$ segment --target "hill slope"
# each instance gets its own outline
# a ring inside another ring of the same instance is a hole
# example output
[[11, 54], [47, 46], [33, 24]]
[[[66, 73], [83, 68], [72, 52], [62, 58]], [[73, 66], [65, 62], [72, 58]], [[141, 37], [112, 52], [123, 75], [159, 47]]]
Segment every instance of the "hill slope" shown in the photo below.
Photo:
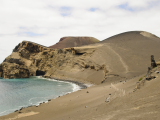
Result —
[[[71, 67], [65, 65], [66, 67], [65, 68], [69, 67], [69, 71], [63, 70], [63, 69], [54, 71], [56, 75], [55, 75], [51, 72], [53, 69], [52, 70], [47, 72], [46, 76], [52, 75], [50, 76], [55, 77], [58, 73], [62, 73], [65, 77], [61, 77], [63, 78], [72, 76], [75, 79], [84, 79], [91, 82], [98, 84], [105, 81], [109, 82], [110, 81], [125, 80], [125, 79], [134, 77], [142, 74], [146, 72], [151, 63], [150, 60], [150, 56], [152, 55], [156, 56], [155, 57], [156, 62], [160, 57], [159, 50], [160, 52], [160, 38], [159, 38], [152, 34], [147, 32], [141, 31], [132, 31], [130, 32], [122, 33], [106, 39], [98, 43], [97, 43], [90, 45], [79, 47], [73, 47], [72, 50], [80, 53], [75, 55], [74, 59], [76, 59], [76, 65], [72, 64]], [[93, 69], [95, 65], [103, 66], [104, 67], [106, 72], [98, 70], [97, 72], [93, 71], [91, 72], [92, 69], [89, 70], [85, 68], [85, 69], [78, 68], [79, 64], [84, 64], [87, 60], [91, 65]], [[92, 50], [93, 51], [92, 53], [88, 53]]]
[[99, 42], [99, 40], [95, 38], [91, 37], [65, 37], [61, 38], [59, 42], [54, 45], [50, 46], [50, 48], [59, 49], [61, 49], [71, 47], [76, 47], [84, 45], [87, 45]]
[[134, 76], [134, 74], [137, 75], [144, 73], [150, 65], [150, 57], [151, 55], [155, 55], [155, 60], [157, 61], [160, 57], [159, 50], [160, 52], [160, 38], [156, 37], [156, 36], [146, 32], [140, 31], [132, 31], [130, 32], [122, 33], [104, 40], [98, 44], [103, 45], [93, 54], [92, 59], [96, 60], [96, 62], [100, 63], [104, 62], [106, 65], [107, 69], [111, 72], [121, 74], [125, 74], [125, 76]]
[[[31, 42], [24, 42], [20, 43], [20, 45], [16, 47], [12, 54], [1, 64], [0, 68], [1, 74], [2, 72], [2, 77], [7, 78], [24, 77], [28, 77], [31, 75], [44, 75], [45, 77], [49, 77], [58, 79], [69, 80], [74, 80], [84, 82], [86, 81], [95, 84], [99, 84], [105, 82], [110, 82], [123, 80], [146, 73], [147, 69], [150, 65], [150, 56], [154, 54], [156, 62], [160, 56], [159, 52], [160, 50], [160, 38], [156, 37], [156, 36], [146, 32], [140, 31], [131, 31], [114, 36], [97, 43], [83, 46], [79, 47], [75, 47], [60, 49], [52, 49], [30, 43]], [[33, 49], [29, 49], [31, 45], [34, 46]], [[34, 51], [33, 50], [34, 48], [39, 49]], [[29, 57], [26, 56], [29, 55]]]

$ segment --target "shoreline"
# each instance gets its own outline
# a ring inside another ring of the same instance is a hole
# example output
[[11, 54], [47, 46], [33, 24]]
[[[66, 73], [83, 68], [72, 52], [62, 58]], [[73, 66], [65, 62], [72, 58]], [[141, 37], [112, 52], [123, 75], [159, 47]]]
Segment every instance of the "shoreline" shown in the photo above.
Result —
[[[21, 113], [21, 110], [31, 107], [35, 107], [33, 106], [38, 107], [41, 105], [45, 103], [49, 103], [48, 102], [55, 99], [66, 95], [80, 90], [82, 89], [86, 89], [90, 86], [88, 86], [81, 82], [70, 80], [59, 79], [51, 77], [52, 78], [47, 78], [43, 76], [40, 76], [40, 78], [47, 79], [52, 79], [56, 81], [68, 82], [69, 83], [77, 85], [77, 86], [80, 88], [75, 91], [74, 92], [74, 88], [72, 92], [68, 92], [62, 95], [60, 95], [54, 98], [48, 99], [47, 101], [38, 103], [38, 105], [30, 105], [26, 107], [21, 107], [21, 108], [14, 111], [5, 115], [0, 116], [1, 117], [11, 114], [17, 112]], [[33, 77], [39, 77], [37, 76], [31, 76], [28, 78]]]
[[[85, 90], [86, 89], [89, 87], [93, 86], [95, 84], [91, 84], [90, 82], [90, 85], [86, 85], [85, 83], [74, 80], [66, 79], [62, 79], [54, 77], [50, 77], [38, 76], [31, 76], [28, 78], [33, 77], [37, 77], [38, 78], [39, 77], [43, 79], [51, 79], [51, 82], [53, 78], [54, 81], [58, 81], [62, 82], [60, 81], [64, 82], [68, 82], [76, 85], [79, 86], [79, 90], [74, 91], [74, 90], [71, 92], [65, 93], [67, 94], [60, 95], [54, 98], [48, 99], [47, 101], [38, 103], [37, 105], [30, 105], [26, 107], [21, 107], [21, 108], [14, 111], [5, 115], [0, 116], [1, 117], [14, 113], [18, 112], [21, 113], [21, 110], [26, 109], [30, 107], [38, 107], [43, 104], [47, 103], [60, 97], [62, 97], [71, 93], [73, 93], [83, 89]], [[134, 78], [141, 76], [141, 75], [137, 76]], [[118, 83], [120, 83], [119, 81]]]
[[[101, 120], [108, 118], [108, 116], [113, 115], [121, 115], [122, 113], [121, 111], [117, 111], [117, 109], [119, 109], [123, 111], [130, 109], [131, 112], [135, 112], [135, 108], [136, 109], [137, 111], [135, 115], [140, 112], [136, 108], [137, 106], [135, 104], [133, 108], [133, 104], [137, 101], [138, 96], [143, 96], [144, 94], [143, 90], [139, 90], [135, 92], [134, 89], [138, 80], [141, 75], [140, 75], [129, 79], [128, 78], [125, 82], [123, 81], [118, 81], [114, 84], [106, 83], [100, 85], [96, 85], [88, 88], [89, 89], [84, 89], [76, 91], [77, 92], [68, 93], [59, 97], [57, 97], [53, 99], [49, 99], [46, 103], [44, 102], [36, 106], [36, 105], [26, 107], [16, 111], [4, 116], [0, 116], [0, 120], [8, 120], [12, 119], [12, 120], [16, 119], [21, 120], [40, 120], [49, 119], [47, 120], [53, 119], [58, 120], [62, 119], [69, 120], [73, 119], [75, 120], [79, 120], [87, 118], [88, 119], [86, 120], [95, 118], [96, 119], [103, 119]], [[109, 94], [111, 98], [109, 102], [105, 101]], [[154, 83], [160, 81], [155, 79], [156, 80], [150, 81], [147, 84], [150, 82]], [[147, 98], [144, 102], [148, 101], [148, 92], [146, 95]], [[126, 114], [125, 112], [124, 115], [120, 118], [125, 118]], [[115, 120], [116, 119], [120, 117], [114, 116]], [[147, 89], [145, 86], [141, 88], [143, 89]], [[61, 80], [64, 81], [69, 82], [70, 80], [69, 81], [65, 80]], [[126, 105], [124, 107], [124, 101]], [[108, 111], [112, 111], [110, 112], [108, 114]], [[152, 93], [149, 95], [153, 95]], [[121, 94], [124, 93], [126, 94]]]
[[[48, 78], [50, 79], [54, 79], [58, 81], [69, 82], [77, 85], [81, 88], [79, 89], [86, 89], [88, 87], [85, 83], [79, 82], [75, 80], [74, 82], [74, 80], [64, 79], [60, 79], [52, 77]], [[44, 78], [45, 78], [45, 77], [44, 76]]]
[[[78, 87], [81, 89], [77, 90], [78, 91], [82, 89], [87, 89], [88, 87], [88, 86], [81, 82], [70, 80], [59, 79], [52, 77], [48, 78], [49, 79], [53, 79], [57, 81], [67, 82], [75, 84], [78, 86], [80, 86]], [[32, 107], [36, 106], [34, 107], [39, 107], [41, 105], [49, 102], [50, 101], [55, 99], [66, 95], [77, 91], [72, 91], [74, 92], [69, 92], [61, 96], [58, 96], [54, 98], [48, 99], [47, 102], [43, 102], [38, 104], [39, 105], [32, 105], [27, 107], [23, 107], [18, 110], [16, 110], [12, 113], [17, 112], [19, 111], [20, 114], [22, 112], [20, 111], [26, 108]], [[48, 79], [43, 76], [40, 76], [43, 78]], [[10, 113], [9, 112], [9, 114], [10, 114]], [[7, 115], [8, 115], [8, 114], [7, 113]], [[1, 117], [1, 116], [0, 115], [0, 117]]]

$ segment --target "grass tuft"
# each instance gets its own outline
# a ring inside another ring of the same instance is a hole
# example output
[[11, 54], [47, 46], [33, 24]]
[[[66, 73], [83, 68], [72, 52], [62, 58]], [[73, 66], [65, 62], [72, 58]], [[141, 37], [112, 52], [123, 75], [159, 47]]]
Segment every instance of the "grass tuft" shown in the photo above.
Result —
[[138, 80], [140, 81], [144, 78], [142, 77]]

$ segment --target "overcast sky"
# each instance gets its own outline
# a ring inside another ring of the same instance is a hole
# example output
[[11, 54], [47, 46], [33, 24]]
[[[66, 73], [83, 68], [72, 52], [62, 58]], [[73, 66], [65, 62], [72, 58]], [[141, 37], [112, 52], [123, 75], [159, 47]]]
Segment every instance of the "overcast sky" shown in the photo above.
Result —
[[147, 31], [152, 33], [160, 37], [160, 0], [0, 0], [0, 56], [0, 63], [9, 55], [13, 52], [12, 51], [16, 45], [24, 40], [35, 42], [46, 46], [50, 46], [58, 42], [61, 37], [68, 36], [91, 36], [96, 38], [100, 40], [103, 40], [109, 37], [123, 32], [130, 31], [138, 30]]

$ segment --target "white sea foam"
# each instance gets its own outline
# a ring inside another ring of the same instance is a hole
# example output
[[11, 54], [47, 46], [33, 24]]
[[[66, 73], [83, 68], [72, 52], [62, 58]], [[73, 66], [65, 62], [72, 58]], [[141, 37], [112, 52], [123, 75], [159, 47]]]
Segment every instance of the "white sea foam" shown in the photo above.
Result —
[[[34, 105], [38, 106], [39, 104], [44, 102], [47, 103], [49, 99], [54, 99], [58, 97], [58, 96], [62, 96], [67, 94], [70, 93], [77, 91], [81, 89], [80, 86], [79, 86], [74, 83], [67, 81], [61, 81], [53, 79], [48, 78], [44, 78], [40, 76], [31, 76], [33, 77], [29, 77], [33, 80], [21, 79], [23, 80], [17, 79], [10, 81], [8, 78], [9, 83], [14, 85], [9, 87], [2, 85], [5, 89], [6, 94], [10, 94], [12, 97], [6, 100], [9, 100], [4, 102], [6, 103], [10, 103], [15, 102], [17, 106], [18, 107], [15, 107], [11, 106], [11, 109], [9, 109], [4, 105], [2, 109], [2, 107], [0, 107], [0, 116], [8, 114], [15, 111], [15, 110], [19, 110], [20, 108], [25, 107], [32, 105]], [[47, 83], [47, 86], [44, 80], [41, 79], [49, 80], [47, 81], [53, 81], [58, 82], [55, 84], [54, 82], [55, 87], [53, 87], [51, 83]], [[49, 92], [50, 92], [47, 97], [45, 91], [46, 90], [48, 85], [52, 88]], [[41, 93], [42, 91], [43, 95], [45, 92], [45, 96], [44, 97], [39, 96], [42, 94], [38, 94], [38, 96], [37, 97], [37, 93]], [[27, 98], [28, 99], [27, 101], [29, 102], [24, 102], [26, 99], [27, 96], [31, 98]], [[55, 92], [54, 94], [54, 88], [59, 91], [57, 92]], [[43, 81], [41, 82], [40, 82], [36, 79], [40, 79]], [[30, 90], [32, 94], [30, 94], [28, 94], [29, 92]], [[3, 95], [3, 91], [1, 91], [2, 96]], [[7, 102], [10, 100], [12, 100], [12, 102]], [[63, 83], [67, 83], [69, 84], [61, 84]], [[5, 107], [9, 110], [4, 109]], [[56, 85], [58, 87], [56, 88]], [[27, 92], [28, 95], [26, 95]], [[33, 96], [31, 97], [30, 95], [31, 95]], [[53, 89], [53, 93], [52, 90], [52, 89]], [[16, 95], [18, 94], [19, 96]], [[14, 97], [12, 96], [15, 95]], [[21, 101], [16, 101], [19, 100]], [[6, 79], [5, 81], [7, 81]], [[64, 85], [64, 87], [62, 86]], [[44, 89], [43, 87], [44, 85]], [[68, 89], [67, 87], [68, 85]], [[12, 92], [11, 90], [12, 88]], [[14, 91], [15, 89], [15, 93]], [[8, 97], [10, 97], [9, 95]], [[26, 81], [28, 82], [25, 82]], [[6, 84], [7, 86], [7, 83]], [[2, 99], [1, 100], [2, 102]], [[13, 108], [15, 109], [12, 109]], [[5, 111], [2, 111], [3, 110]]]
[[[29, 103], [30, 105], [39, 105], [41, 103], [45, 102], [45, 103], [48, 102], [48, 99], [52, 97], [34, 97], [34, 98], [32, 98], [29, 100]], [[41, 101], [38, 101], [38, 100], [41, 100]], [[37, 101], [38, 101], [38, 102]]]
[[73, 92], [77, 91], [81, 89], [80, 86], [76, 85], [77, 84], [72, 83], [73, 88]]
[[88, 87], [94, 86], [94, 84], [92, 84], [86, 83], [88, 84], [84, 84]]
[[[82, 88], [74, 83], [66, 81], [57, 80], [49, 78], [45, 78], [41, 77], [41, 78], [51, 81], [56, 81], [65, 83], [69, 83], [72, 84], [73, 88], [73, 92], [77, 91], [81, 89]], [[88, 86], [93, 86], [91, 84], [89, 85], [88, 83]], [[59, 85], [57, 86], [61, 86], [63, 85]], [[70, 91], [69, 93], [71, 93]]]
[[0, 113], [0, 116], [8, 114], [12, 112], [13, 112], [19, 108], [15, 108], [17, 109], [11, 109], [4, 111]]
[[0, 116], [7, 112], [8, 110], [2, 112], [1, 111]]

